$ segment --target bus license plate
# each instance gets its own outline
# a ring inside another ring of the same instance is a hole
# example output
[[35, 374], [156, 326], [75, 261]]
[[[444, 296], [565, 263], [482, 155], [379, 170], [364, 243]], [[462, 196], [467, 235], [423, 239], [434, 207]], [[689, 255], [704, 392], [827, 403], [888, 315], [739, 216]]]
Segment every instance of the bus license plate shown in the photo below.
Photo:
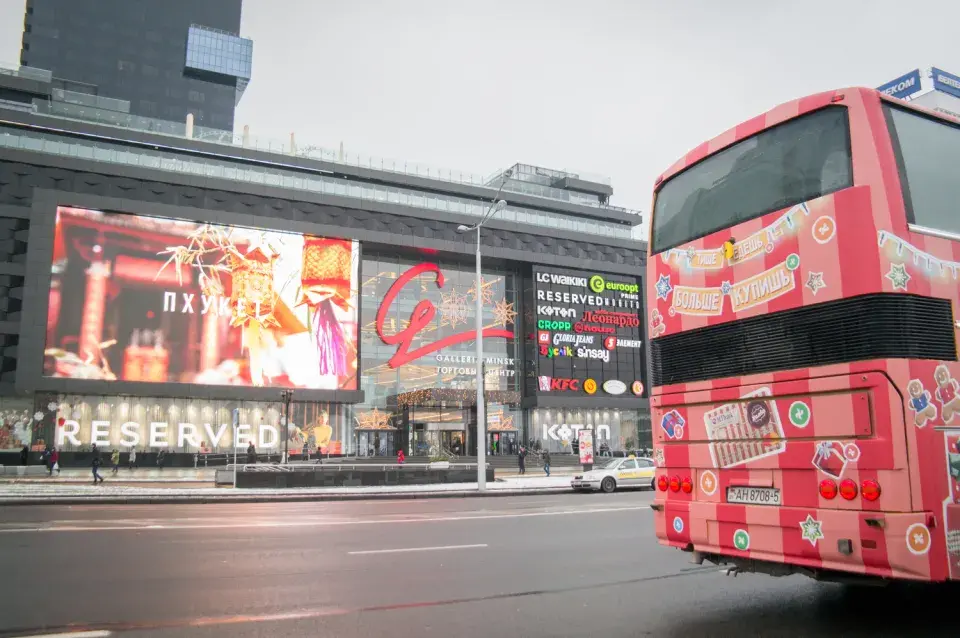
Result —
[[750, 487], [741, 487], [731, 486], [727, 488], [727, 502], [732, 503], [758, 505], [780, 505], [781, 501], [780, 490], [776, 488]]

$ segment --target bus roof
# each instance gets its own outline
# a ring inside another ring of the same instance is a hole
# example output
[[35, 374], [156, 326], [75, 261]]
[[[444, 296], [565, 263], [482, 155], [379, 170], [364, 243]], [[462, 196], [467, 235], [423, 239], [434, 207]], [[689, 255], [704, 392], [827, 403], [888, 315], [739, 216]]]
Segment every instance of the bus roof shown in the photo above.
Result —
[[693, 149], [672, 165], [656, 179], [655, 191], [673, 176], [710, 155], [770, 127], [823, 107], [852, 93], [859, 93], [862, 99], [872, 96], [877, 96], [881, 99], [946, 121], [957, 121], [944, 114], [882, 94], [874, 89], [862, 87], [851, 87], [820, 93], [790, 101], [777, 106], [762, 114], [743, 122]]

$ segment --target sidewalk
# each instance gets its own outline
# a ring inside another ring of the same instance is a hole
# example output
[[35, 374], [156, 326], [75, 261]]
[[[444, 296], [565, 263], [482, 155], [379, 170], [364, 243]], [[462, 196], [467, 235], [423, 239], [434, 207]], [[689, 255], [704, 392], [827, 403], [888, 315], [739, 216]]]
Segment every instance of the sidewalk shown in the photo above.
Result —
[[[173, 487], [179, 485], [199, 487], [203, 485], [213, 486], [217, 468], [169, 468], [161, 470], [155, 468], [131, 470], [122, 469], [114, 476], [110, 469], [100, 471], [107, 483], [124, 485], [153, 484], [164, 484]], [[91, 470], [84, 468], [68, 468], [50, 476], [46, 474], [20, 477], [12, 476], [0, 476], [0, 486], [10, 483], [23, 484], [92, 484]], [[530, 468], [525, 475], [520, 475], [516, 469], [504, 470], [497, 470], [496, 479], [525, 477], [529, 478], [546, 477], [542, 468]], [[572, 468], [565, 467], [553, 469], [550, 476], [563, 476], [568, 477], [575, 473], [583, 471], [580, 467]]]
[[[106, 482], [99, 486], [60, 482], [29, 481], [7, 482], [0, 484], [0, 505], [36, 505], [108, 503], [119, 504], [147, 504], [229, 502], [240, 503], [277, 501], [282, 502], [342, 500], [363, 500], [417, 498], [459, 498], [480, 496], [476, 483], [334, 488], [245, 489], [202, 487], [141, 487], [111, 483], [109, 477]], [[483, 496], [509, 496], [529, 494], [571, 492], [569, 475], [527, 477], [506, 477], [487, 484], [487, 491]]]
[[[216, 468], [168, 468], [164, 469], [150, 468], [131, 470], [123, 468], [114, 476], [109, 467], [100, 469], [100, 474], [108, 481], [112, 483], [132, 484], [145, 483], [200, 483], [212, 485], [215, 479]], [[92, 484], [92, 473], [90, 468], [64, 468], [59, 474], [55, 472], [52, 476], [45, 474], [19, 477], [15, 476], [6, 476], [0, 477], [0, 486], [9, 483], [52, 483], [56, 484], [69, 483]]]

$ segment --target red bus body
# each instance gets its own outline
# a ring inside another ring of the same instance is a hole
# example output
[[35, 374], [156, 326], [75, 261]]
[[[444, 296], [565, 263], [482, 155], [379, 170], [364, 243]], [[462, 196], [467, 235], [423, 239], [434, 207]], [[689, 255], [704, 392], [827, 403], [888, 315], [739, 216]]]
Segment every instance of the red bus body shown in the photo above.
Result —
[[[909, 222], [887, 109], [909, 107], [869, 89], [852, 88], [810, 96], [784, 104], [740, 125], [691, 151], [657, 180], [647, 277], [647, 305], [653, 364], [651, 404], [657, 472], [654, 517], [659, 543], [693, 553], [694, 558], [775, 575], [801, 573], [828, 580], [865, 577], [935, 581], [960, 579], [960, 390], [954, 315], [960, 296], [960, 242]], [[660, 251], [656, 246], [657, 199], [671, 179], [733, 144], [808, 113], [842, 107], [848, 115], [853, 184], [820, 197], [786, 206]], [[928, 357], [931, 346], [915, 343], [917, 334], [937, 334], [940, 356]], [[732, 258], [723, 244], [734, 237]]]

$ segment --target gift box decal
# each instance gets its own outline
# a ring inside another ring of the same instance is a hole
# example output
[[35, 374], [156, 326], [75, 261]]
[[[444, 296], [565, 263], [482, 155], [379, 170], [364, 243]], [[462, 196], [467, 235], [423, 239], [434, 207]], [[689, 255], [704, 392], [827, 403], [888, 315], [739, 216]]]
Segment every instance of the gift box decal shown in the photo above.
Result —
[[842, 478], [848, 462], [855, 462], [859, 459], [860, 453], [859, 447], [854, 443], [844, 443], [837, 441], [823, 441], [818, 444], [811, 463], [822, 472], [835, 479]]

